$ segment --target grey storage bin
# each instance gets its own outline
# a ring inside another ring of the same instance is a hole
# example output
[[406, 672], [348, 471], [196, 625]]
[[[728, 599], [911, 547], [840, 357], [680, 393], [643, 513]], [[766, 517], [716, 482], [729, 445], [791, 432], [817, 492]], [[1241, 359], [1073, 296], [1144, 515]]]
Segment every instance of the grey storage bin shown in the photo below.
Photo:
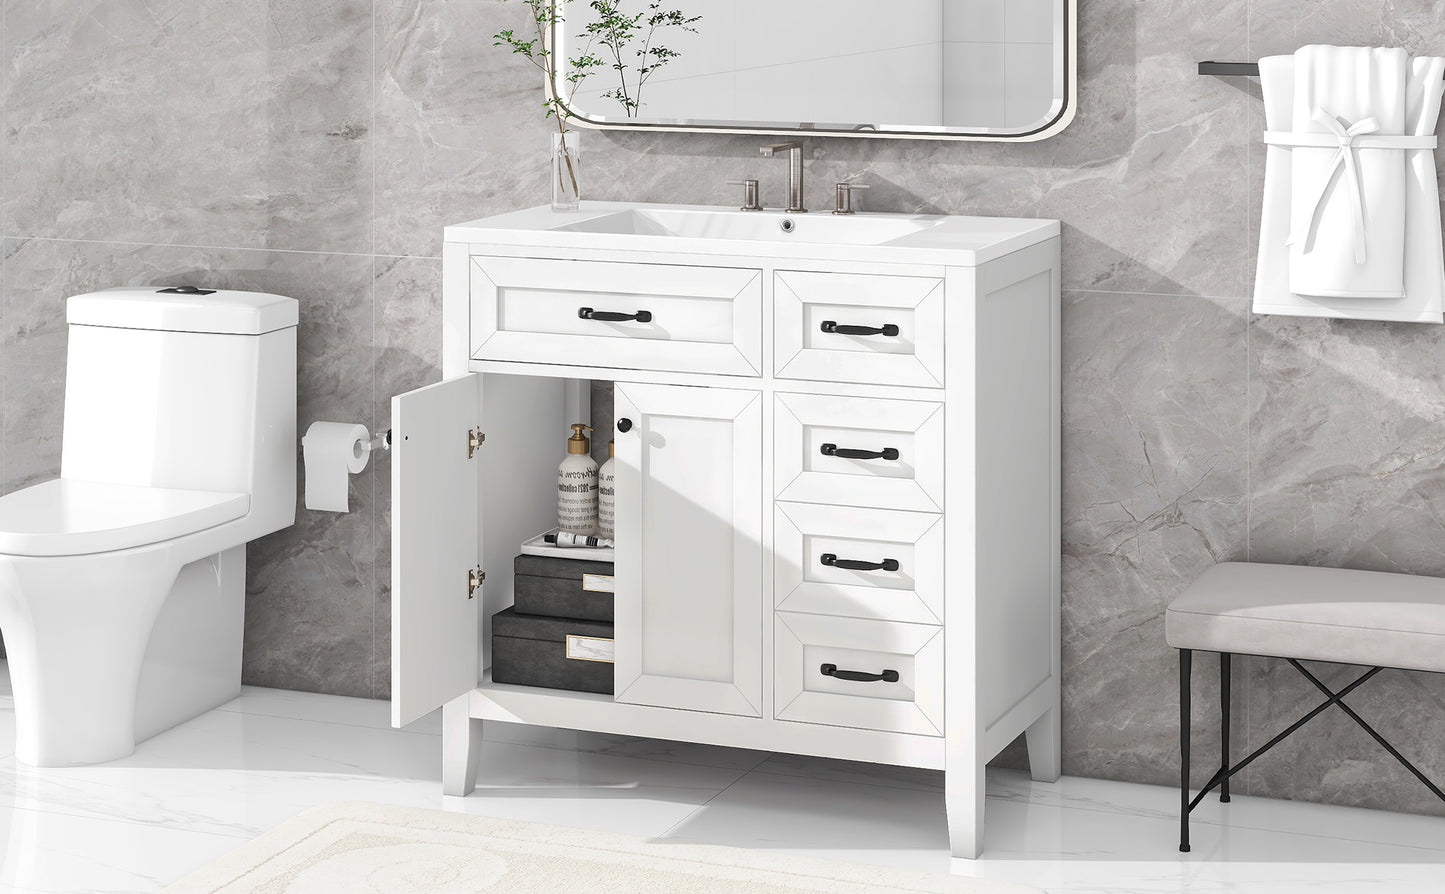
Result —
[[514, 561], [514, 602], [518, 612], [522, 614], [563, 618], [585, 619], [610, 622], [614, 620], [614, 602], [612, 590], [614, 563], [518, 554]]
[[605, 622], [526, 615], [512, 607], [492, 615], [492, 678], [494, 682], [607, 694], [614, 693], [614, 663], [599, 658], [610, 655], [614, 625]]

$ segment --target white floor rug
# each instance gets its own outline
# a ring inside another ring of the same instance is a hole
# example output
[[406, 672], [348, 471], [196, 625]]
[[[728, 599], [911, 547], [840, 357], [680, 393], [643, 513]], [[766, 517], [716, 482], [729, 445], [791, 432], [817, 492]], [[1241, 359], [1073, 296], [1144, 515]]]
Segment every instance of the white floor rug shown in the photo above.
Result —
[[776, 855], [754, 850], [676, 844], [608, 833], [378, 804], [341, 802], [310, 809], [166, 889], [169, 894], [332, 894], [475, 894], [482, 891], [527, 894], [720, 894], [739, 891], [749, 894], [874, 894], [878, 892], [939, 892], [943, 894], [1040, 894], [1037, 889], [1017, 884]]

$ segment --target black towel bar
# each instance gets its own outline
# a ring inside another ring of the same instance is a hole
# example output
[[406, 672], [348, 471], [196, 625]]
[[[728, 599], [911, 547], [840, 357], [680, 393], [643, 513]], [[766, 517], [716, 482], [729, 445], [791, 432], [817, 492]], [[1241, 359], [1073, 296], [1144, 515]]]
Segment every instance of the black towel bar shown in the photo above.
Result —
[[1231, 77], [1235, 76], [1244, 77], [1258, 77], [1260, 73], [1258, 63], [1204, 61], [1198, 63], [1198, 75]]
[[1225, 62], [1205, 61], [1198, 63], [1198, 74], [1202, 75], [1223, 76], [1238, 76], [1257, 77], [1260, 73], [1258, 63]]

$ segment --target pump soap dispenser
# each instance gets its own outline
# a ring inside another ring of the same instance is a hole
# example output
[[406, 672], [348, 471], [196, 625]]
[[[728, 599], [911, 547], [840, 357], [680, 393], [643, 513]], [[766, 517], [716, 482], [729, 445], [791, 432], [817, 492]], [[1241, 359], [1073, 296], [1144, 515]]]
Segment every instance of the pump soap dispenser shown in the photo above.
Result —
[[598, 517], [599, 537], [610, 539], [615, 538], [615, 488], [616, 482], [615, 441], [609, 441], [608, 450], [608, 460], [602, 464], [598, 474], [599, 484]]
[[598, 464], [590, 457], [590, 441], [583, 431], [593, 431], [592, 427], [580, 423], [571, 425], [574, 434], [567, 440], [567, 456], [558, 468], [558, 527], [560, 531], [583, 535], [592, 535], [597, 533], [598, 494]]

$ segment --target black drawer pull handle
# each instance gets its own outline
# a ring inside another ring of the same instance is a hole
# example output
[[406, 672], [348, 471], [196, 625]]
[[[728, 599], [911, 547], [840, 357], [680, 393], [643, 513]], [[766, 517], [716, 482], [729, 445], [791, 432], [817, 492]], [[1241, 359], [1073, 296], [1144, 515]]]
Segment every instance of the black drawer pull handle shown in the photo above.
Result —
[[897, 461], [901, 456], [897, 449], [889, 447], [879, 451], [873, 451], [845, 448], [838, 448], [836, 444], [830, 443], [823, 443], [820, 448], [821, 455], [834, 456], [847, 459], [858, 459], [862, 460], [881, 459], [891, 461]]
[[825, 333], [861, 336], [882, 335], [888, 337], [897, 337], [900, 333], [900, 328], [894, 324], [886, 324], [881, 327], [873, 327], [850, 325], [841, 325], [834, 321], [828, 320], [821, 323], [821, 331]]
[[650, 311], [640, 310], [633, 314], [629, 314], [617, 312], [597, 311], [589, 307], [581, 307], [578, 312], [579, 318], [589, 320], [612, 322], [634, 321], [644, 323], [652, 322], [653, 316]]
[[899, 681], [899, 674], [896, 670], [886, 669], [879, 673], [872, 673], [839, 669], [833, 664], [821, 664], [820, 671], [822, 675], [855, 682], [881, 682], [895, 683]]
[[870, 571], [879, 570], [895, 572], [901, 568], [900, 564], [896, 559], [887, 558], [879, 562], [871, 562], [858, 560], [840, 559], [834, 554], [826, 553], [820, 556], [820, 563], [825, 566], [842, 568], [847, 570]]

